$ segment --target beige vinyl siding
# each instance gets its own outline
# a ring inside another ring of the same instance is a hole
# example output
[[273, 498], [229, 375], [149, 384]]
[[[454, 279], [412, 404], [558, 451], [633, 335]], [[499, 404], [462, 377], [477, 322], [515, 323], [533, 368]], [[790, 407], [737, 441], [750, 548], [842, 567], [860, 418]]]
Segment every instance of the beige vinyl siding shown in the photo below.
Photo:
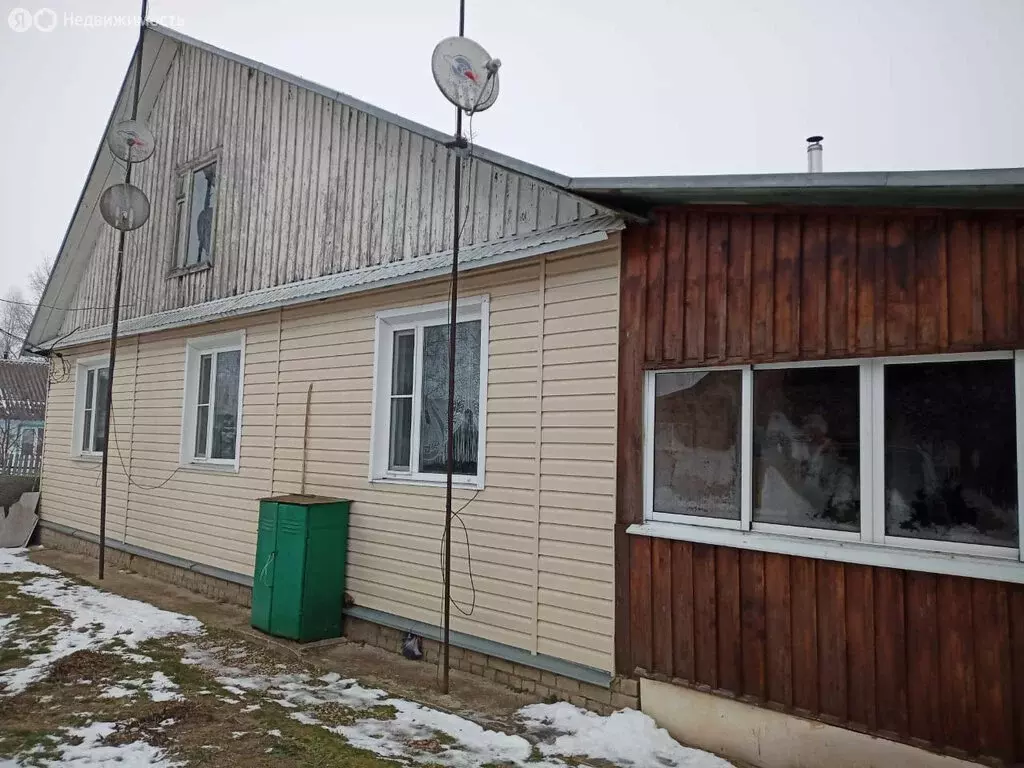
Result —
[[[128, 456], [134, 482], [128, 494], [127, 542], [244, 574], [253, 572], [258, 497], [300, 490], [306, 390], [312, 381], [305, 490], [353, 500], [347, 588], [358, 605], [433, 624], [439, 623], [441, 604], [440, 542], [444, 516], [444, 488], [369, 482], [375, 315], [380, 310], [445, 301], [447, 282], [433, 281], [140, 338], [136, 374], [128, 361], [118, 369], [118, 392], [134, 394], [134, 404], [123, 419], [135, 429]], [[465, 275], [460, 285], [463, 296], [487, 295], [490, 301], [485, 486], [479, 493], [456, 488], [453, 504], [463, 510], [453, 529], [453, 597], [465, 611], [473, 601], [465, 536], [470, 542], [475, 603], [470, 617], [453, 608], [453, 627], [458, 631], [609, 671], [613, 669], [613, 549], [619, 244], [615, 236], [603, 245]], [[178, 468], [186, 339], [241, 328], [246, 332], [240, 471], [231, 473]], [[77, 502], [81, 471], [69, 457], [68, 427], [73, 406], [73, 383], [53, 386], [44, 478], [44, 519], [94, 532], [96, 504]], [[122, 521], [126, 494], [122, 475], [117, 517]]]

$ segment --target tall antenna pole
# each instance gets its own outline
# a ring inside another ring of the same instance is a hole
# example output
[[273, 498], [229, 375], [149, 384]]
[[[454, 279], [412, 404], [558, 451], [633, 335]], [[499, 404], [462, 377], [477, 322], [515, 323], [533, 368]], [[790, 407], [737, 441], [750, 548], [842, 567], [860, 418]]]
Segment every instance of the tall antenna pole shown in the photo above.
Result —
[[[449, 693], [451, 563], [452, 489], [454, 466], [454, 426], [457, 318], [458, 294], [458, 265], [460, 230], [462, 151], [466, 143], [462, 133], [462, 109], [456, 106], [456, 128], [454, 144], [453, 247], [450, 293], [449, 355], [446, 464], [446, 492], [444, 538], [443, 603], [443, 650], [441, 692], [445, 694]], [[459, 0], [459, 37], [463, 37], [465, 30], [465, 0]]]
[[[112, 318], [109, 354], [107, 390], [105, 394], [104, 430], [101, 466], [101, 479], [99, 521], [99, 544], [98, 577], [101, 581], [105, 574], [105, 551], [110, 431], [119, 320], [123, 273], [123, 262], [126, 232], [119, 229], [115, 276], [114, 295], [112, 305]], [[134, 88], [132, 107], [132, 121], [137, 118], [139, 98], [140, 94], [144, 36], [148, 0], [142, 0], [139, 36], [136, 48], [136, 58]], [[131, 156], [129, 151], [125, 174], [125, 184], [130, 184], [132, 167]]]

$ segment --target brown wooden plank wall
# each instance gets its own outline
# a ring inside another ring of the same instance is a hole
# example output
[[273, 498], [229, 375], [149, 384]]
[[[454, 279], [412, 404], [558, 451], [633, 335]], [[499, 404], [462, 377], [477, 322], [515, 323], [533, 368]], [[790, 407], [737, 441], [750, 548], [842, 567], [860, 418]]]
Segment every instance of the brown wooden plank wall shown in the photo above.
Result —
[[627, 535], [628, 524], [642, 521], [642, 380], [650, 368], [1018, 348], [1024, 339], [1024, 217], [1019, 212], [734, 210], [690, 207], [659, 212], [647, 226], [629, 226], [624, 236], [621, 294], [617, 552], [617, 668], [626, 674], [636, 671], [953, 753], [1024, 764], [1024, 586], [855, 565]]

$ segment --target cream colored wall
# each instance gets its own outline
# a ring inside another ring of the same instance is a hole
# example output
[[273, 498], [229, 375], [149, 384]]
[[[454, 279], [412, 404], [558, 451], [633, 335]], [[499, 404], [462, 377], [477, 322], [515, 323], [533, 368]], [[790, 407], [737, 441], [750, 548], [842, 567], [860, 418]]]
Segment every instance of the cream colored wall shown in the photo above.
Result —
[[[347, 588], [359, 605], [435, 624], [441, 609], [440, 550], [444, 504], [444, 489], [368, 482], [375, 314], [378, 310], [445, 300], [448, 283], [435, 281], [126, 341], [118, 366], [116, 423], [134, 429], [134, 440], [118, 440], [134, 484], [126, 491], [123, 472], [115, 471], [109, 534], [120, 541], [128, 495], [126, 542], [241, 573], [252, 573], [258, 497], [299, 490], [306, 390], [313, 383], [307, 463], [307, 491], [353, 500]], [[606, 244], [499, 269], [466, 274], [461, 284], [462, 295], [490, 295], [490, 323], [485, 488], [477, 494], [457, 489], [454, 495], [471, 542], [476, 601], [472, 617], [453, 610], [453, 629], [610, 671], [613, 639], [613, 548], [619, 247], [616, 235]], [[178, 469], [185, 339], [243, 327], [246, 334], [240, 473], [234, 474]], [[82, 495], [79, 486], [97, 481], [98, 465], [69, 458], [74, 382], [52, 386], [43, 482], [43, 519], [95, 532], [95, 494]], [[453, 597], [466, 608], [471, 601], [465, 535], [456, 523], [453, 548]]]

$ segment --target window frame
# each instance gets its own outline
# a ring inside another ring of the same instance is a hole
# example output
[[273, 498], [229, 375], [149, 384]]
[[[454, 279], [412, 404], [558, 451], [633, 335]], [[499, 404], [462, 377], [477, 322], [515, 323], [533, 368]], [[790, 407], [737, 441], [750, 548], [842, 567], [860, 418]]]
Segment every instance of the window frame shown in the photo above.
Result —
[[[853, 562], [952, 573], [980, 570], [983, 577], [1007, 580], [1007, 565], [1024, 563], [1024, 350], [765, 363], [761, 364], [651, 369], [645, 371], [643, 409], [643, 524], [630, 526], [632, 533]], [[1018, 545], [1013, 547], [891, 536], [885, 533], [884, 431], [885, 419], [885, 369], [893, 365], [970, 362], [991, 360], [1013, 361], [1017, 457]], [[859, 370], [860, 490], [860, 531], [843, 531], [770, 523], [759, 523], [753, 520], [753, 381], [757, 371], [800, 368], [855, 367]], [[743, 370], [742, 408], [741, 505], [739, 521], [654, 512], [653, 505], [654, 413], [655, 378], [661, 374], [681, 372], [713, 372]], [[1011, 579], [1024, 582], [1024, 568]]]
[[[172, 234], [170, 240], [172, 244], [171, 264], [168, 276], [171, 277], [212, 268], [214, 261], [216, 241], [215, 237], [220, 205], [219, 200], [215, 197], [211, 227], [211, 238], [209, 259], [192, 264], [185, 264], [189, 240], [193, 185], [193, 174], [212, 165], [221, 166], [221, 153], [218, 149], [201, 156], [175, 169], [173, 180], [175, 193], [171, 218]], [[217, 178], [217, 192], [219, 196], [221, 176], [218, 169]], [[183, 223], [179, 207], [184, 210], [184, 238], [182, 231]]]
[[[41, 435], [43, 428], [42, 426], [21, 426], [19, 430], [18, 441], [18, 452], [19, 456], [25, 456], [34, 457], [41, 456], [43, 441]], [[30, 433], [32, 434], [32, 448], [30, 452], [26, 454], [23, 449], [25, 436]]]
[[[371, 405], [370, 455], [368, 479], [372, 483], [390, 483], [437, 487], [446, 485], [446, 475], [414, 471], [412, 467], [408, 472], [389, 469], [393, 347], [395, 332], [414, 330], [414, 347], [412, 425], [410, 440], [410, 465], [415, 468], [419, 460], [419, 439], [421, 412], [423, 339], [425, 327], [447, 325], [449, 320], [449, 302], [437, 302], [431, 304], [390, 309], [377, 312], [375, 318], [373, 378]], [[457, 322], [480, 321], [480, 365], [477, 470], [475, 475], [453, 475], [453, 487], [479, 490], [485, 487], [487, 393], [489, 336], [489, 295], [481, 295], [459, 299]]]
[[[72, 433], [71, 458], [96, 461], [102, 457], [102, 451], [86, 450], [81, 447], [84, 434], [83, 423], [86, 407], [85, 399], [88, 372], [109, 368], [109, 357], [105, 355], [97, 355], [76, 360], [75, 372], [74, 423]], [[91, 435], [94, 443], [96, 410], [95, 404], [98, 393], [98, 388], [94, 383], [92, 415], [91, 420]], [[108, 386], [113, 387], [113, 381], [108, 378]]]
[[[238, 472], [240, 465], [240, 451], [243, 422], [245, 365], [245, 330], [189, 339], [185, 346], [184, 380], [179, 461], [181, 468]], [[210, 380], [210, 401], [207, 413], [207, 452], [209, 452], [215, 400], [216, 374], [216, 354], [234, 351], [239, 351], [239, 368], [234, 459], [195, 456], [195, 450], [199, 385], [199, 375], [202, 357], [212, 354]]]

